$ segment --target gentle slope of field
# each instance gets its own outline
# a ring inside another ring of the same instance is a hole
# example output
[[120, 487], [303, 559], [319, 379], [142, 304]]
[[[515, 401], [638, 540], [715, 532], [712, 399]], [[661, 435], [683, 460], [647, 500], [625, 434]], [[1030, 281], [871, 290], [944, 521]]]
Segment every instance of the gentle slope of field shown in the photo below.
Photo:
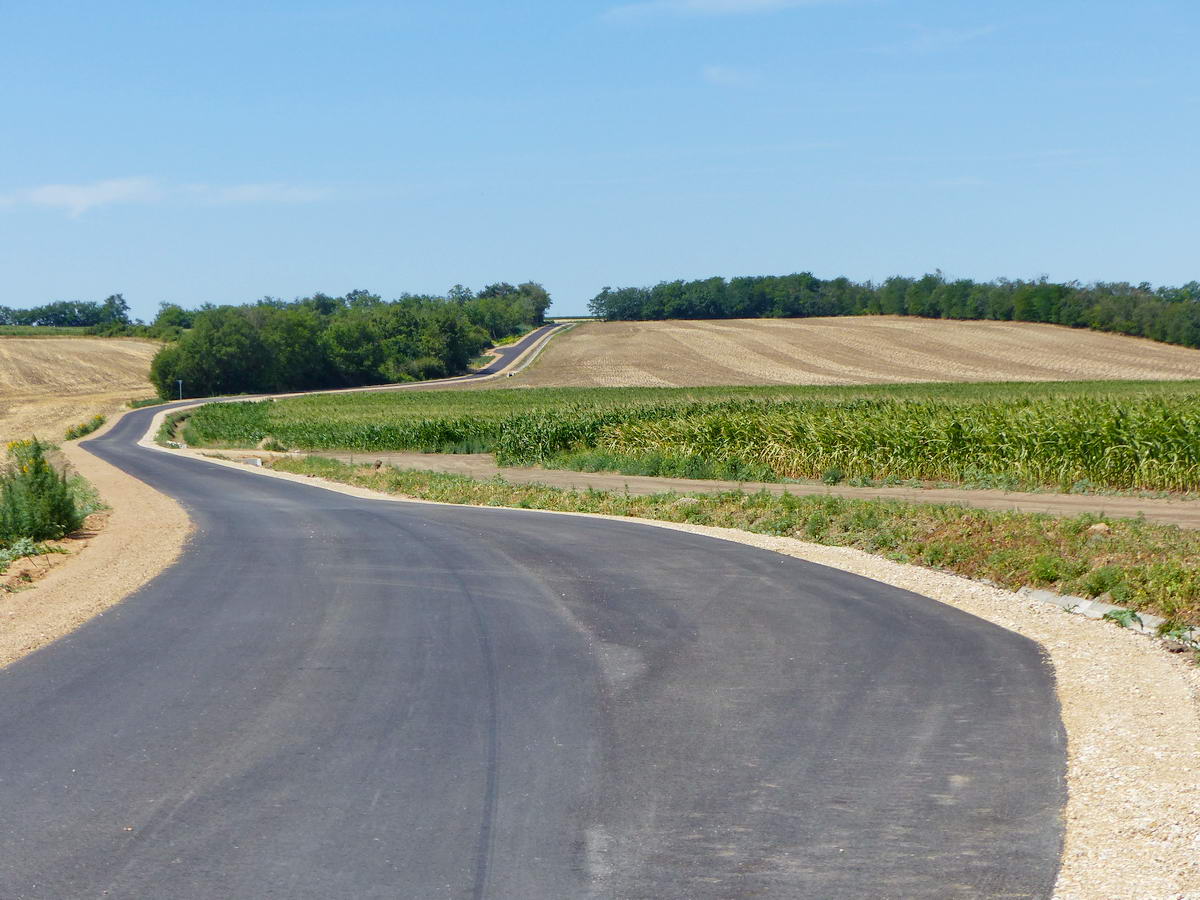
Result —
[[34, 435], [53, 441], [61, 440], [64, 429], [99, 413], [110, 414], [122, 408], [129, 399], [153, 396], [154, 391], [147, 379], [150, 361], [161, 345], [151, 341], [128, 339], [0, 337], [0, 441], [5, 442]]
[[678, 386], [776, 384], [865, 384], [894, 382], [1098, 380], [1102, 379], [1171, 380], [1200, 377], [1200, 351], [1135, 338], [1033, 323], [937, 320], [884, 316], [828, 318], [585, 323], [553, 339], [534, 366], [510, 380], [508, 386]]

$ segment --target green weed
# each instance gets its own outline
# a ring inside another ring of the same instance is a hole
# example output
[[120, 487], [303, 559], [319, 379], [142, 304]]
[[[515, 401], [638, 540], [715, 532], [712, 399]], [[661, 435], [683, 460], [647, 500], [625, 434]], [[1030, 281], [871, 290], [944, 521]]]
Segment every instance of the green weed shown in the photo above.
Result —
[[73, 440], [91, 433], [103, 426], [107, 420], [105, 416], [98, 414], [87, 421], [78, 425], [72, 426], [66, 429], [64, 436], [65, 440]]
[[78, 529], [82, 524], [85, 514], [76, 503], [76, 494], [66, 476], [56, 471], [46, 459], [47, 445], [36, 440], [14, 441], [8, 445], [8, 464], [0, 473], [0, 546], [9, 546], [23, 538], [36, 541], [60, 538]]

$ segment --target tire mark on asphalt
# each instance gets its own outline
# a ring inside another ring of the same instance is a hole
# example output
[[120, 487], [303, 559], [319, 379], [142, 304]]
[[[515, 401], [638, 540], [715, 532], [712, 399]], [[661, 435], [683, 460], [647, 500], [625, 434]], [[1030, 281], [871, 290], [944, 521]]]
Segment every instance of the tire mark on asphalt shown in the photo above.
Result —
[[474, 614], [487, 683], [488, 709], [485, 792], [476, 855], [474, 885], [472, 895], [473, 900], [481, 900], [485, 898], [492, 851], [492, 841], [499, 780], [498, 766], [499, 746], [498, 711], [498, 691], [495, 658], [492, 644], [480, 604], [474, 593], [468, 591], [469, 600]]

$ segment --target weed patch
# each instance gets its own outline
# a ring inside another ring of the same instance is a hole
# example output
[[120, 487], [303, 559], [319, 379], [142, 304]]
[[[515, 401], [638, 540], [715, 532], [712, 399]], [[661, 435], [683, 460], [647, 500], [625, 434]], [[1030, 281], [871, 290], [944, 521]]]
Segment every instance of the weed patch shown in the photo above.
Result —
[[35, 440], [14, 441], [8, 445], [8, 464], [0, 473], [0, 547], [10, 546], [22, 539], [41, 541], [60, 538], [80, 528], [86, 514], [76, 502], [77, 494], [66, 475], [56, 471], [46, 459], [47, 445]]
[[67, 428], [64, 435], [65, 440], [73, 440], [91, 433], [103, 426], [107, 420], [104, 415], [97, 415], [83, 423]]

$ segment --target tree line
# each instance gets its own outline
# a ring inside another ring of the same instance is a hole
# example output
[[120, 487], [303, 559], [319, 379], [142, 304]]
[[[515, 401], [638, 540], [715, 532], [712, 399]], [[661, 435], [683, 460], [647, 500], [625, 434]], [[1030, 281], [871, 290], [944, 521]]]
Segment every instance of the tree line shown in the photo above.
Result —
[[151, 379], [163, 400], [178, 395], [182, 379], [184, 396], [206, 396], [225, 393], [286, 391], [415, 380], [464, 373], [472, 359], [491, 344], [543, 324], [551, 298], [542, 285], [531, 281], [514, 286], [506, 282], [493, 283], [476, 292], [457, 284], [442, 296], [405, 294], [390, 302], [367, 290], [353, 290], [340, 297], [319, 293], [289, 301], [271, 297], [239, 306], [205, 304], [192, 310], [164, 301], [151, 323], [130, 319], [128, 303], [117, 293], [102, 301], [59, 301], [28, 309], [0, 308], [0, 325], [82, 328], [95, 335], [151, 337], [169, 342], [152, 360]]
[[1153, 287], [1149, 284], [1053, 282], [1044, 279], [979, 282], [969, 279], [947, 280], [940, 271], [917, 278], [895, 276], [879, 284], [852, 281], [847, 278], [821, 279], [808, 272], [781, 276], [755, 276], [662, 282], [652, 287], [605, 288], [588, 303], [592, 314], [607, 320], [637, 320], [839, 316], [883, 314], [953, 319], [1040, 322], [1140, 336], [1190, 347], [1200, 347], [1200, 282], [1193, 281], [1180, 287]]
[[128, 304], [121, 294], [114, 294], [102, 301], [57, 301], [42, 306], [25, 309], [16, 309], [0, 305], [0, 326], [39, 326], [87, 328], [99, 333], [109, 330], [119, 331], [131, 325]]
[[406, 294], [391, 302], [362, 289], [337, 297], [321, 293], [291, 301], [268, 297], [243, 306], [206, 306], [194, 311], [164, 303], [150, 329], [179, 331], [179, 338], [163, 347], [152, 361], [150, 378], [162, 399], [179, 396], [180, 380], [184, 397], [237, 393], [277, 392], [410, 381], [464, 373], [472, 359], [493, 343], [542, 324], [551, 298], [541, 285], [531, 281], [517, 286], [506, 283], [491, 284], [476, 293], [457, 284], [446, 297]]

